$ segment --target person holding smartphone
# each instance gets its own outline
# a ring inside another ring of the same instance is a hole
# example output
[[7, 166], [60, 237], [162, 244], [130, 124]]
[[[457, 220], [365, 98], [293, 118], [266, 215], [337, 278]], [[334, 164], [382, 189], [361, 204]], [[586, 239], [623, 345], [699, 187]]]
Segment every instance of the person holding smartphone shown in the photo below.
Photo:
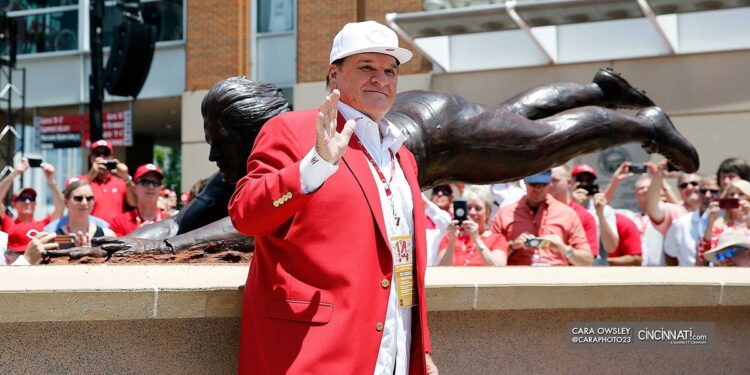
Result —
[[[40, 231], [53, 220], [60, 218], [63, 214], [65, 209], [64, 200], [55, 180], [55, 168], [50, 164], [44, 163], [39, 159], [33, 159], [35, 165], [43, 171], [55, 208], [51, 214], [39, 220], [35, 219], [37, 191], [30, 187], [23, 188], [12, 196], [12, 205], [17, 214], [15, 220], [7, 215], [3, 206], [0, 210], [0, 216], [2, 220], [2, 230], [8, 234], [8, 249], [12, 256], [17, 256], [25, 251], [31, 239], [27, 234], [31, 230]], [[27, 157], [22, 157], [20, 163], [16, 165], [12, 172], [0, 181], [0, 196], [6, 196], [16, 179], [32, 167]]]
[[129, 210], [137, 205], [137, 199], [135, 195], [133, 180], [126, 165], [115, 158], [113, 145], [105, 140], [99, 140], [91, 143], [89, 158], [91, 167], [87, 175], [77, 176], [80, 180], [88, 181], [96, 199], [91, 214], [109, 222], [116, 216]]
[[493, 200], [491, 192], [487, 186], [465, 185], [463, 195], [464, 200], [454, 200], [454, 218], [448, 226], [446, 235], [444, 235], [439, 246], [439, 266], [505, 266], [507, 261], [506, 255], [498, 245], [499, 235], [489, 231], [488, 222]]
[[599, 187], [596, 183], [597, 175], [595, 169], [587, 164], [580, 164], [573, 167], [570, 174], [573, 178], [572, 193], [571, 193], [573, 201], [585, 208], [593, 215], [596, 222], [599, 241], [599, 256], [595, 263], [597, 265], [607, 265], [607, 254], [616, 251], [619, 245], [619, 236], [617, 232], [616, 225], [615, 211], [608, 203], [605, 193], [599, 191]]
[[587, 241], [585, 232], [578, 216], [574, 210], [550, 195], [552, 171], [548, 170], [539, 174], [524, 178], [528, 193], [518, 201], [500, 209], [494, 218], [490, 230], [501, 235], [497, 246], [507, 252], [507, 265], [560, 266], [587, 266], [592, 264], [594, 256]]
[[709, 203], [707, 210], [708, 218], [705, 229], [702, 236], [697, 245], [697, 254], [696, 265], [701, 266], [709, 265], [703, 253], [717, 247], [720, 237], [724, 232], [731, 231], [742, 232], [745, 236], [750, 237], [750, 229], [748, 229], [748, 223], [750, 220], [750, 182], [740, 179], [729, 180], [720, 196], [720, 200]]
[[[60, 242], [73, 243], [76, 247], [87, 246], [91, 246], [91, 239], [106, 236], [115, 236], [114, 232], [108, 228], [104, 228], [96, 224], [91, 215], [92, 210], [96, 199], [93, 189], [87, 181], [75, 177], [67, 180], [67, 185], [63, 192], [64, 197], [67, 210], [67, 214], [64, 218], [67, 224], [58, 227], [54, 232], [62, 238]], [[64, 236], [68, 235], [68, 240], [64, 240]]]

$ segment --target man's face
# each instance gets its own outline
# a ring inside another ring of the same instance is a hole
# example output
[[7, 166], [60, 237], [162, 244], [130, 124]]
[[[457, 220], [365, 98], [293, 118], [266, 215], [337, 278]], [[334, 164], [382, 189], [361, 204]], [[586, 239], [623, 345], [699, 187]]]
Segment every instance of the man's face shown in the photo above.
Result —
[[[103, 163], [114, 158], [114, 157], [110, 151], [107, 147], [102, 146], [96, 148], [91, 152], [89, 156], [89, 160], [92, 166], [98, 163]], [[108, 170], [104, 170], [103, 173], [108, 173]]]
[[701, 181], [700, 190], [699, 189], [701, 204], [704, 210], [708, 205], [708, 204], [717, 199], [718, 199], [720, 191], [718, 184], [712, 181]]
[[395, 101], [398, 78], [398, 67], [397, 60], [393, 57], [388, 55], [375, 53], [363, 53], [346, 57], [340, 67], [332, 64], [329, 68], [329, 77], [331, 81], [330, 85], [331, 89], [338, 89], [341, 95], [340, 100], [371, 118], [375, 122], [379, 122], [391, 108]]
[[719, 175], [719, 180], [718, 182], [722, 190], [723, 189], [731, 182], [735, 180], [740, 179], [740, 177], [737, 173], [733, 172], [720, 172]]
[[160, 196], [162, 185], [162, 176], [155, 172], [148, 172], [139, 178], [135, 183], [135, 187], [134, 191], [139, 202], [157, 202]]
[[635, 194], [636, 200], [638, 204], [640, 209], [645, 209], [646, 203], [646, 197], [648, 189], [651, 183], [651, 179], [643, 179], [645, 180], [640, 180], [636, 182], [635, 187]]
[[19, 197], [17, 201], [13, 202], [13, 206], [16, 211], [20, 214], [31, 215], [33, 216], [36, 205], [34, 196], [28, 194], [24, 194]]
[[527, 183], [527, 204], [533, 207], [537, 206], [546, 200], [546, 198], [550, 191], [551, 184], [535, 184]]
[[252, 149], [254, 138], [250, 135], [236, 130], [228, 126], [223, 126], [218, 123], [210, 123], [204, 120], [204, 130], [206, 142], [210, 145], [209, 160], [216, 163], [223, 176], [226, 183], [234, 185], [246, 174], [246, 163]]
[[573, 190], [575, 190], [583, 186], [590, 186], [595, 184], [596, 178], [595, 176], [589, 173], [579, 173], [573, 177], [573, 182], [572, 186]]
[[571, 182], [569, 177], [566, 174], [563, 168], [559, 167], [551, 169], [551, 179], [550, 194], [556, 197], [561, 196], [566, 196]]
[[681, 199], [685, 202], [699, 202], [700, 198], [699, 190], [700, 182], [700, 176], [693, 174], [685, 174], [678, 182], [678, 188], [680, 193]]

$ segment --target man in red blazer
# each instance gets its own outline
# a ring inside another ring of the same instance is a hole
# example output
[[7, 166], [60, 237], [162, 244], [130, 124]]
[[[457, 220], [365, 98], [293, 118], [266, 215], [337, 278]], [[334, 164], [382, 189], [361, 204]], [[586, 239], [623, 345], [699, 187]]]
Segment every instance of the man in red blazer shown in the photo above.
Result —
[[244, 293], [239, 364], [240, 374], [438, 374], [429, 354], [431, 350], [427, 326], [424, 287], [426, 253], [424, 209], [417, 180], [416, 159], [402, 144], [407, 136], [383, 117], [395, 102], [399, 65], [411, 59], [413, 53], [398, 46], [397, 34], [381, 24], [371, 21], [346, 24], [334, 39], [327, 78], [331, 92], [317, 110], [288, 112], [271, 119], [261, 130], [248, 161], [246, 176], [240, 180], [229, 204], [229, 214], [237, 231], [255, 237], [256, 247]]

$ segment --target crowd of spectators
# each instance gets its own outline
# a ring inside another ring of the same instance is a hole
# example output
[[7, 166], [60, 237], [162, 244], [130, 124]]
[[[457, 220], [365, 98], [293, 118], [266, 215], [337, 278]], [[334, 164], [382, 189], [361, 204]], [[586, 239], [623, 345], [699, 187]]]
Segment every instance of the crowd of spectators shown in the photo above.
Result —
[[[428, 264], [432, 266], [514, 266], [750, 266], [750, 166], [744, 159], [728, 158], [719, 165], [715, 177], [673, 172], [668, 162], [636, 164], [624, 162], [615, 170], [608, 185], [599, 191], [597, 170], [586, 164], [576, 165], [571, 169], [564, 165], [518, 181], [487, 186], [465, 185], [440, 185], [425, 194], [433, 204], [427, 206], [428, 222], [436, 224], [428, 228]], [[635, 210], [611, 206], [619, 186], [629, 179], [635, 179]], [[676, 195], [669, 182], [673, 178], [677, 187]], [[468, 217], [462, 217], [465, 206], [468, 210]]]
[[[750, 166], [744, 159], [728, 158], [720, 164], [714, 177], [672, 172], [667, 162], [636, 165], [625, 161], [615, 170], [608, 185], [600, 191], [597, 171], [587, 164], [563, 165], [517, 181], [485, 186], [456, 184], [437, 186], [424, 194], [427, 222], [428, 266], [443, 266], [750, 266]], [[114, 158], [114, 148], [108, 141], [92, 142], [89, 152], [90, 169], [86, 174], [68, 178], [62, 190], [57, 186], [54, 166], [46, 163], [34, 165], [43, 171], [54, 208], [52, 213], [39, 220], [35, 219], [37, 191], [30, 187], [21, 187], [10, 199], [14, 214], [0, 206], [0, 242], [6, 249], [1, 264], [38, 264], [47, 250], [78, 246], [90, 246], [92, 237], [125, 236], [144, 225], [162, 220], [177, 213], [178, 199], [176, 192], [163, 186], [164, 174], [155, 164], [140, 165], [132, 176], [127, 165]], [[635, 179], [636, 211], [612, 206], [618, 187], [630, 179]], [[15, 181], [33, 165], [23, 157], [13, 170], [0, 180], [0, 196], [7, 196]], [[200, 180], [194, 189], [179, 196], [180, 204], [185, 205], [200, 188]], [[671, 187], [670, 179], [676, 179], [677, 195]]]
[[[177, 193], [163, 186], [164, 175], [158, 166], [150, 163], [139, 166], [131, 177], [128, 166], [115, 158], [113, 145], [104, 139], [91, 144], [88, 157], [90, 165], [89, 173], [68, 178], [62, 190], [57, 186], [54, 166], [44, 162], [37, 166], [43, 171], [54, 206], [54, 212], [40, 220], [35, 220], [37, 191], [30, 187], [22, 187], [10, 198], [15, 215], [11, 216], [6, 207], [0, 207], [0, 246], [6, 239], [4, 257], [0, 258], [0, 264], [40, 264], [46, 251], [77, 246], [91, 246], [91, 238], [107, 236], [124, 236], [144, 225], [162, 220], [177, 213]], [[23, 157], [13, 170], [0, 180], [0, 196], [6, 196], [17, 179], [31, 167], [28, 158]], [[187, 203], [188, 193], [181, 196], [182, 205]]]

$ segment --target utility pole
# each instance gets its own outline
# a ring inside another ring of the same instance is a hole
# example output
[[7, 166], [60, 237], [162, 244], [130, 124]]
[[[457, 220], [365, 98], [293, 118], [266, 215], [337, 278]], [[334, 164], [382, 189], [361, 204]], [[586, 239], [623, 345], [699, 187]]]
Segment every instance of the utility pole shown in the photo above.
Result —
[[90, 141], [96, 141], [102, 139], [102, 107], [104, 91], [103, 86], [103, 75], [102, 30], [104, 11], [104, 0], [90, 0], [89, 17], [89, 30], [91, 57], [91, 73], [89, 77], [90, 98], [89, 111]]

